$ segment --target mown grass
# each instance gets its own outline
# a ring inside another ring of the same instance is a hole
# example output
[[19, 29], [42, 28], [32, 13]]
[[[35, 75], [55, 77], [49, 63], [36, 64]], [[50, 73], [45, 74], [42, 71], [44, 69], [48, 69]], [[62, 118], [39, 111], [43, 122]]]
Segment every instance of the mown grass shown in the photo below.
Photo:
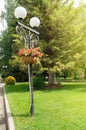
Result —
[[28, 84], [26, 83], [21, 83], [11, 86], [5, 86], [6, 90], [7, 97], [10, 105], [11, 110], [15, 125], [16, 129], [17, 130], [86, 130], [86, 83], [61, 83], [63, 84], [63, 88], [54, 90], [46, 90], [34, 91], [34, 99], [35, 113], [33, 117], [30, 117], [29, 114], [29, 91]]

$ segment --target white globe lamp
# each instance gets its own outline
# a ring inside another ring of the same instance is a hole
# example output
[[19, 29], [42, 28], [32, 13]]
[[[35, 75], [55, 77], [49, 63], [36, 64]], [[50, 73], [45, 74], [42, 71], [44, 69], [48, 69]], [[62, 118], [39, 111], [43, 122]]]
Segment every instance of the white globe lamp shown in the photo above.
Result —
[[32, 17], [30, 20], [30, 26], [33, 27], [39, 27], [40, 23], [40, 21], [38, 17]]
[[14, 12], [15, 17], [18, 19], [21, 19], [19, 18], [23, 19], [27, 16], [27, 12], [25, 8], [21, 6], [20, 6], [16, 8]]

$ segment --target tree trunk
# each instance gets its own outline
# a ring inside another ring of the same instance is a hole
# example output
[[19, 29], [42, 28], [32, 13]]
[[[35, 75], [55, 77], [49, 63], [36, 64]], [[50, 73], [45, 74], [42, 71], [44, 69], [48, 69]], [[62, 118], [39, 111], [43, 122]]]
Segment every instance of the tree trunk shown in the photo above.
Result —
[[56, 83], [57, 85], [56, 77], [55, 73], [51, 72], [49, 72], [49, 74], [48, 83], [49, 87], [53, 87]]

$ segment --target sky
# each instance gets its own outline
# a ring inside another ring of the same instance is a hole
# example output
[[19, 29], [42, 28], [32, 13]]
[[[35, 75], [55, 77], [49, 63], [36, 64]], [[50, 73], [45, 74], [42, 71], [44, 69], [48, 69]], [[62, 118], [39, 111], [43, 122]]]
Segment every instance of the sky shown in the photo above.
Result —
[[[4, 3], [5, 5], [4, 0], [0, 0], [0, 16], [2, 11], [5, 12], [6, 12], [4, 5]], [[6, 21], [3, 21], [3, 24], [0, 18], [0, 31], [4, 30], [6, 25]]]
[[4, 0], [0, 0], [0, 13], [3, 9], [3, 12], [5, 10], [4, 7]]
[[74, 7], [77, 7], [80, 1], [84, 3], [85, 4], [86, 4], [86, 0], [74, 0]]

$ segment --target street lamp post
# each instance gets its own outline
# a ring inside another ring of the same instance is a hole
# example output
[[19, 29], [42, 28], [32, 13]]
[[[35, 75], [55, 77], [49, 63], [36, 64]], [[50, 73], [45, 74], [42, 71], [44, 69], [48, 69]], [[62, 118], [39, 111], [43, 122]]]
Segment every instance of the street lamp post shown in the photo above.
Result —
[[[40, 20], [36, 17], [34, 17], [30, 19], [30, 26], [32, 27], [29, 27], [25, 25], [20, 22], [17, 22], [17, 24], [16, 29], [18, 34], [19, 32], [20, 36], [21, 34], [25, 42], [25, 46], [27, 46], [30, 50], [31, 46], [33, 49], [35, 45], [39, 39], [38, 34], [39, 36], [39, 32], [38, 32], [32, 28], [34, 27], [38, 27], [40, 24]], [[30, 115], [33, 116], [34, 112], [34, 107], [33, 92], [33, 79], [32, 68], [32, 64], [28, 64], [28, 69], [29, 83], [30, 97]], [[18, 19], [23, 19], [27, 16], [27, 12], [25, 8], [21, 6], [20, 6], [16, 8], [14, 12], [15, 17]]]

